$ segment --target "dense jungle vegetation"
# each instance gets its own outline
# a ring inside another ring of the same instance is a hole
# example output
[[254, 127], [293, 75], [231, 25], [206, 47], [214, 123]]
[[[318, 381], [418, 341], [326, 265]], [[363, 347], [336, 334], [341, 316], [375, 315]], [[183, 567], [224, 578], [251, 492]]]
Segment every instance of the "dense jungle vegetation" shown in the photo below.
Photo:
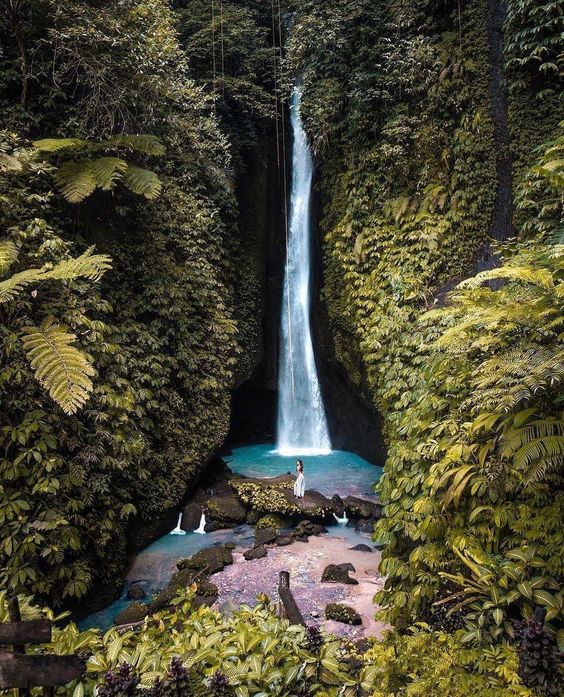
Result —
[[228, 432], [230, 390], [252, 372], [258, 343], [262, 285], [256, 232], [241, 225], [240, 191], [245, 188], [249, 159], [263, 156], [274, 129], [274, 87], [288, 91], [297, 75], [302, 80], [304, 122], [316, 157], [323, 267], [322, 297], [327, 306], [338, 359], [382, 417], [388, 456], [378, 492], [385, 509], [374, 536], [384, 546], [381, 569], [388, 581], [376, 598], [381, 617], [395, 628], [385, 639], [360, 648], [278, 621], [266, 599], [227, 618], [203, 608], [191, 613], [191, 593], [139, 631], [79, 632], [72, 622], [55, 632], [51, 652], [88, 654], [88, 676], [69, 693], [109, 695], [453, 695], [559, 695], [562, 688], [563, 576], [562, 261], [564, 158], [562, 95], [563, 3], [551, 0], [323, 0], [293, 0], [282, 4], [282, 22], [288, 28], [282, 63], [271, 41], [279, 5], [252, 0], [218, 2], [147, 0], [0, 0], [0, 420], [0, 622], [8, 618], [7, 597], [20, 593], [25, 617], [48, 615], [110, 595], [119, 587], [130, 527], [178, 506]]

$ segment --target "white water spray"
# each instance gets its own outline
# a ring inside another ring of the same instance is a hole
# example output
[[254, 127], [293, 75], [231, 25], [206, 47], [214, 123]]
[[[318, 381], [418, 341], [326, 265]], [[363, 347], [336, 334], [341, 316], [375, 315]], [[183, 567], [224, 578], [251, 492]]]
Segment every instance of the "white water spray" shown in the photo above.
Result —
[[291, 203], [287, 245], [287, 253], [281, 315], [279, 377], [277, 451], [283, 455], [329, 454], [331, 446], [314, 357], [310, 326], [311, 237], [310, 222], [310, 199], [313, 167], [311, 154], [299, 113], [300, 89], [295, 87], [291, 105], [291, 121], [293, 134]]
[[181, 511], [178, 518], [177, 525], [170, 533], [170, 534], [179, 535], [185, 535], [186, 533], [181, 527], [182, 517], [182, 513]]
[[346, 525], [349, 521], [348, 517], [347, 516], [346, 511], [343, 512], [343, 517], [339, 518], [334, 512], [333, 515], [338, 525]]
[[202, 512], [200, 523], [198, 528], [194, 530], [194, 532], [200, 534], [204, 534], [206, 533], [205, 529], [206, 521], [206, 517], [204, 512]]

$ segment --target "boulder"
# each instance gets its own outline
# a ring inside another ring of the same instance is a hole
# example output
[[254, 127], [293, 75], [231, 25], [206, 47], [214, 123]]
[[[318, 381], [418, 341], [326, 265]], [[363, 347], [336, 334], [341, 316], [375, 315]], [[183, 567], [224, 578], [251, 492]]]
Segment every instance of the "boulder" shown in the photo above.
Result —
[[303, 517], [310, 518], [318, 521], [333, 520], [334, 506], [332, 501], [320, 493], [314, 490], [307, 490], [302, 498], [295, 497], [291, 491], [284, 491], [283, 494], [289, 505], [293, 507], [293, 515]]
[[269, 527], [270, 528], [261, 528], [255, 529], [255, 546], [260, 546], [271, 543], [274, 543], [278, 535], [277, 531], [273, 528]]
[[168, 585], [154, 596], [148, 608], [151, 614], [171, 605], [173, 600], [180, 590], [187, 588], [194, 584], [196, 585], [196, 597], [216, 598], [218, 594], [217, 586], [209, 581], [201, 572], [191, 568], [185, 568], [173, 574]]
[[150, 610], [148, 605], [137, 602], [130, 605], [119, 613], [114, 619], [114, 623], [117, 625], [134, 623], [142, 620], [149, 614]]
[[245, 507], [232, 491], [228, 494], [225, 494], [208, 499], [207, 504], [207, 508], [209, 516], [212, 520], [224, 523], [242, 524], [246, 522], [247, 515], [247, 511]]
[[277, 514], [294, 518], [310, 517], [319, 520], [325, 520], [331, 518], [334, 510], [332, 502], [320, 493], [309, 489], [303, 498], [298, 498], [293, 495], [293, 489], [294, 477], [290, 475], [283, 475], [279, 477], [259, 479], [241, 477], [230, 480], [231, 485], [236, 495], [245, 506], [264, 514]]
[[326, 619], [352, 625], [362, 625], [362, 618], [353, 608], [347, 605], [339, 603], [329, 603], [325, 609], [325, 615]]
[[247, 560], [250, 560], [262, 558], [267, 556], [267, 551], [266, 547], [262, 546], [258, 546], [245, 551], [242, 556]]
[[182, 530], [189, 532], [197, 529], [200, 524], [202, 509], [200, 505], [192, 502], [185, 506], [182, 512], [182, 517], [180, 526]]
[[314, 523], [307, 519], [305, 519], [296, 526], [292, 532], [292, 535], [296, 538], [301, 538], [311, 536], [317, 536], [324, 533], [327, 533], [327, 529], [320, 524]]
[[374, 532], [374, 526], [376, 522], [376, 519], [370, 518], [362, 518], [354, 521], [354, 527], [356, 532], [371, 534]]
[[347, 496], [344, 501], [344, 504], [347, 515], [354, 518], [364, 518], [379, 519], [382, 515], [382, 506], [379, 502], [367, 500], [352, 496]]
[[358, 581], [356, 579], [349, 577], [349, 571], [354, 571], [354, 566], [349, 563], [344, 564], [331, 564], [325, 567], [321, 580], [323, 582], [340, 583], [352, 585], [358, 585]]
[[372, 553], [373, 551], [370, 546], [366, 544], [360, 543], [350, 548], [350, 550], [355, 551], [359, 551]]
[[256, 526], [258, 528], [265, 528], [270, 527], [278, 530], [290, 527], [291, 525], [291, 519], [285, 517], [278, 514], [269, 514], [264, 516], [263, 516], [257, 521]]
[[213, 532], [219, 530], [227, 529], [231, 529], [237, 527], [236, 523], [225, 521], [220, 521], [208, 518], [204, 527], [204, 532]]
[[146, 597], [146, 592], [139, 584], [134, 584], [130, 586], [127, 592], [127, 598], [133, 600], [140, 600]]
[[294, 538], [290, 535], [288, 534], [286, 535], [279, 535], [276, 540], [276, 545], [281, 547], [282, 546], [286, 546], [291, 544], [294, 542]]
[[189, 569], [202, 571], [208, 575], [221, 571], [225, 566], [233, 563], [232, 550], [225, 545], [201, 550], [192, 556], [186, 559], [182, 559], [177, 562], [177, 568], [180, 570]]
[[338, 518], [342, 518], [345, 512], [345, 506], [343, 501], [339, 495], [335, 494], [331, 499], [334, 507], [334, 511]]

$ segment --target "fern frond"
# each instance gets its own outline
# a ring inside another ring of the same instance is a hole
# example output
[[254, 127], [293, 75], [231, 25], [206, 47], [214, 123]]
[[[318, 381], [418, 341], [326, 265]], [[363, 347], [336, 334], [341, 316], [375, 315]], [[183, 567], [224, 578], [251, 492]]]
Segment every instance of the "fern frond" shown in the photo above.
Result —
[[77, 258], [73, 258], [61, 261], [52, 270], [44, 272], [44, 278], [55, 280], [70, 280], [78, 278], [83, 278], [94, 281], [99, 280], [106, 271], [111, 268], [111, 257], [105, 255], [93, 254], [94, 247], [92, 246]]
[[43, 277], [44, 273], [43, 269], [28, 269], [21, 272], [14, 274], [6, 280], [0, 282], [0, 304], [8, 302], [12, 300], [28, 285], [39, 280]]
[[47, 280], [71, 280], [81, 277], [89, 280], [96, 281], [111, 267], [111, 258], [106, 255], [94, 255], [92, 246], [78, 257], [61, 261], [54, 268], [50, 269], [44, 267], [25, 270], [15, 274], [0, 283], [0, 304], [11, 301], [27, 286], [35, 282]]
[[23, 169], [23, 164], [21, 160], [17, 157], [13, 155], [4, 152], [0, 152], [0, 172], [21, 172]]
[[51, 138], [46, 139], [42, 139], [31, 142], [38, 151], [45, 153], [55, 153], [67, 150], [85, 149], [88, 145], [87, 141], [77, 138], [61, 138], [57, 139]]
[[0, 274], [5, 273], [11, 264], [17, 259], [18, 253], [18, 249], [12, 240], [4, 240], [0, 242]]
[[79, 203], [92, 194], [97, 185], [96, 178], [93, 171], [91, 162], [84, 160], [79, 161], [68, 161], [63, 163], [54, 175], [55, 181], [66, 200], [72, 203]]
[[149, 201], [157, 198], [162, 188], [162, 183], [156, 174], [152, 171], [134, 166], [130, 164], [123, 177], [123, 184], [129, 188], [134, 193], [145, 196]]
[[126, 148], [143, 154], [159, 156], [165, 154], [165, 148], [157, 137], [153, 135], [129, 135], [126, 134], [112, 137], [100, 143], [100, 147], [109, 147]]
[[471, 289], [479, 287], [488, 281], [502, 279], [516, 281], [541, 287], [545, 290], [550, 291], [554, 290], [554, 283], [552, 273], [547, 269], [530, 267], [528, 266], [502, 266], [497, 268], [484, 271], [471, 278], [465, 280], [458, 284], [457, 289]]
[[39, 327], [26, 328], [23, 342], [25, 351], [36, 378], [48, 391], [50, 396], [68, 414], [74, 414], [87, 400], [93, 388], [90, 378], [95, 372], [85, 354], [70, 344], [77, 338], [74, 334], [69, 333], [57, 323], [53, 317], [47, 317]]
[[122, 178], [123, 174], [127, 171], [128, 167], [127, 162], [120, 158], [108, 156], [92, 160], [90, 164], [92, 172], [95, 178], [97, 186], [104, 190], [111, 190], [117, 181]]

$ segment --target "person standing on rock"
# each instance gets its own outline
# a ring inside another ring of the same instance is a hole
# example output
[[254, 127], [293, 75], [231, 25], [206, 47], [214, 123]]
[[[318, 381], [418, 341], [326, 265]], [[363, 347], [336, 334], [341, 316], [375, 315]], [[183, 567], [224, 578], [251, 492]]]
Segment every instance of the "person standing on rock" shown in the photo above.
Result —
[[305, 487], [304, 468], [302, 460], [297, 460], [296, 466], [297, 476], [296, 480], [294, 484], [294, 495], [298, 498], [303, 498], [305, 493]]

